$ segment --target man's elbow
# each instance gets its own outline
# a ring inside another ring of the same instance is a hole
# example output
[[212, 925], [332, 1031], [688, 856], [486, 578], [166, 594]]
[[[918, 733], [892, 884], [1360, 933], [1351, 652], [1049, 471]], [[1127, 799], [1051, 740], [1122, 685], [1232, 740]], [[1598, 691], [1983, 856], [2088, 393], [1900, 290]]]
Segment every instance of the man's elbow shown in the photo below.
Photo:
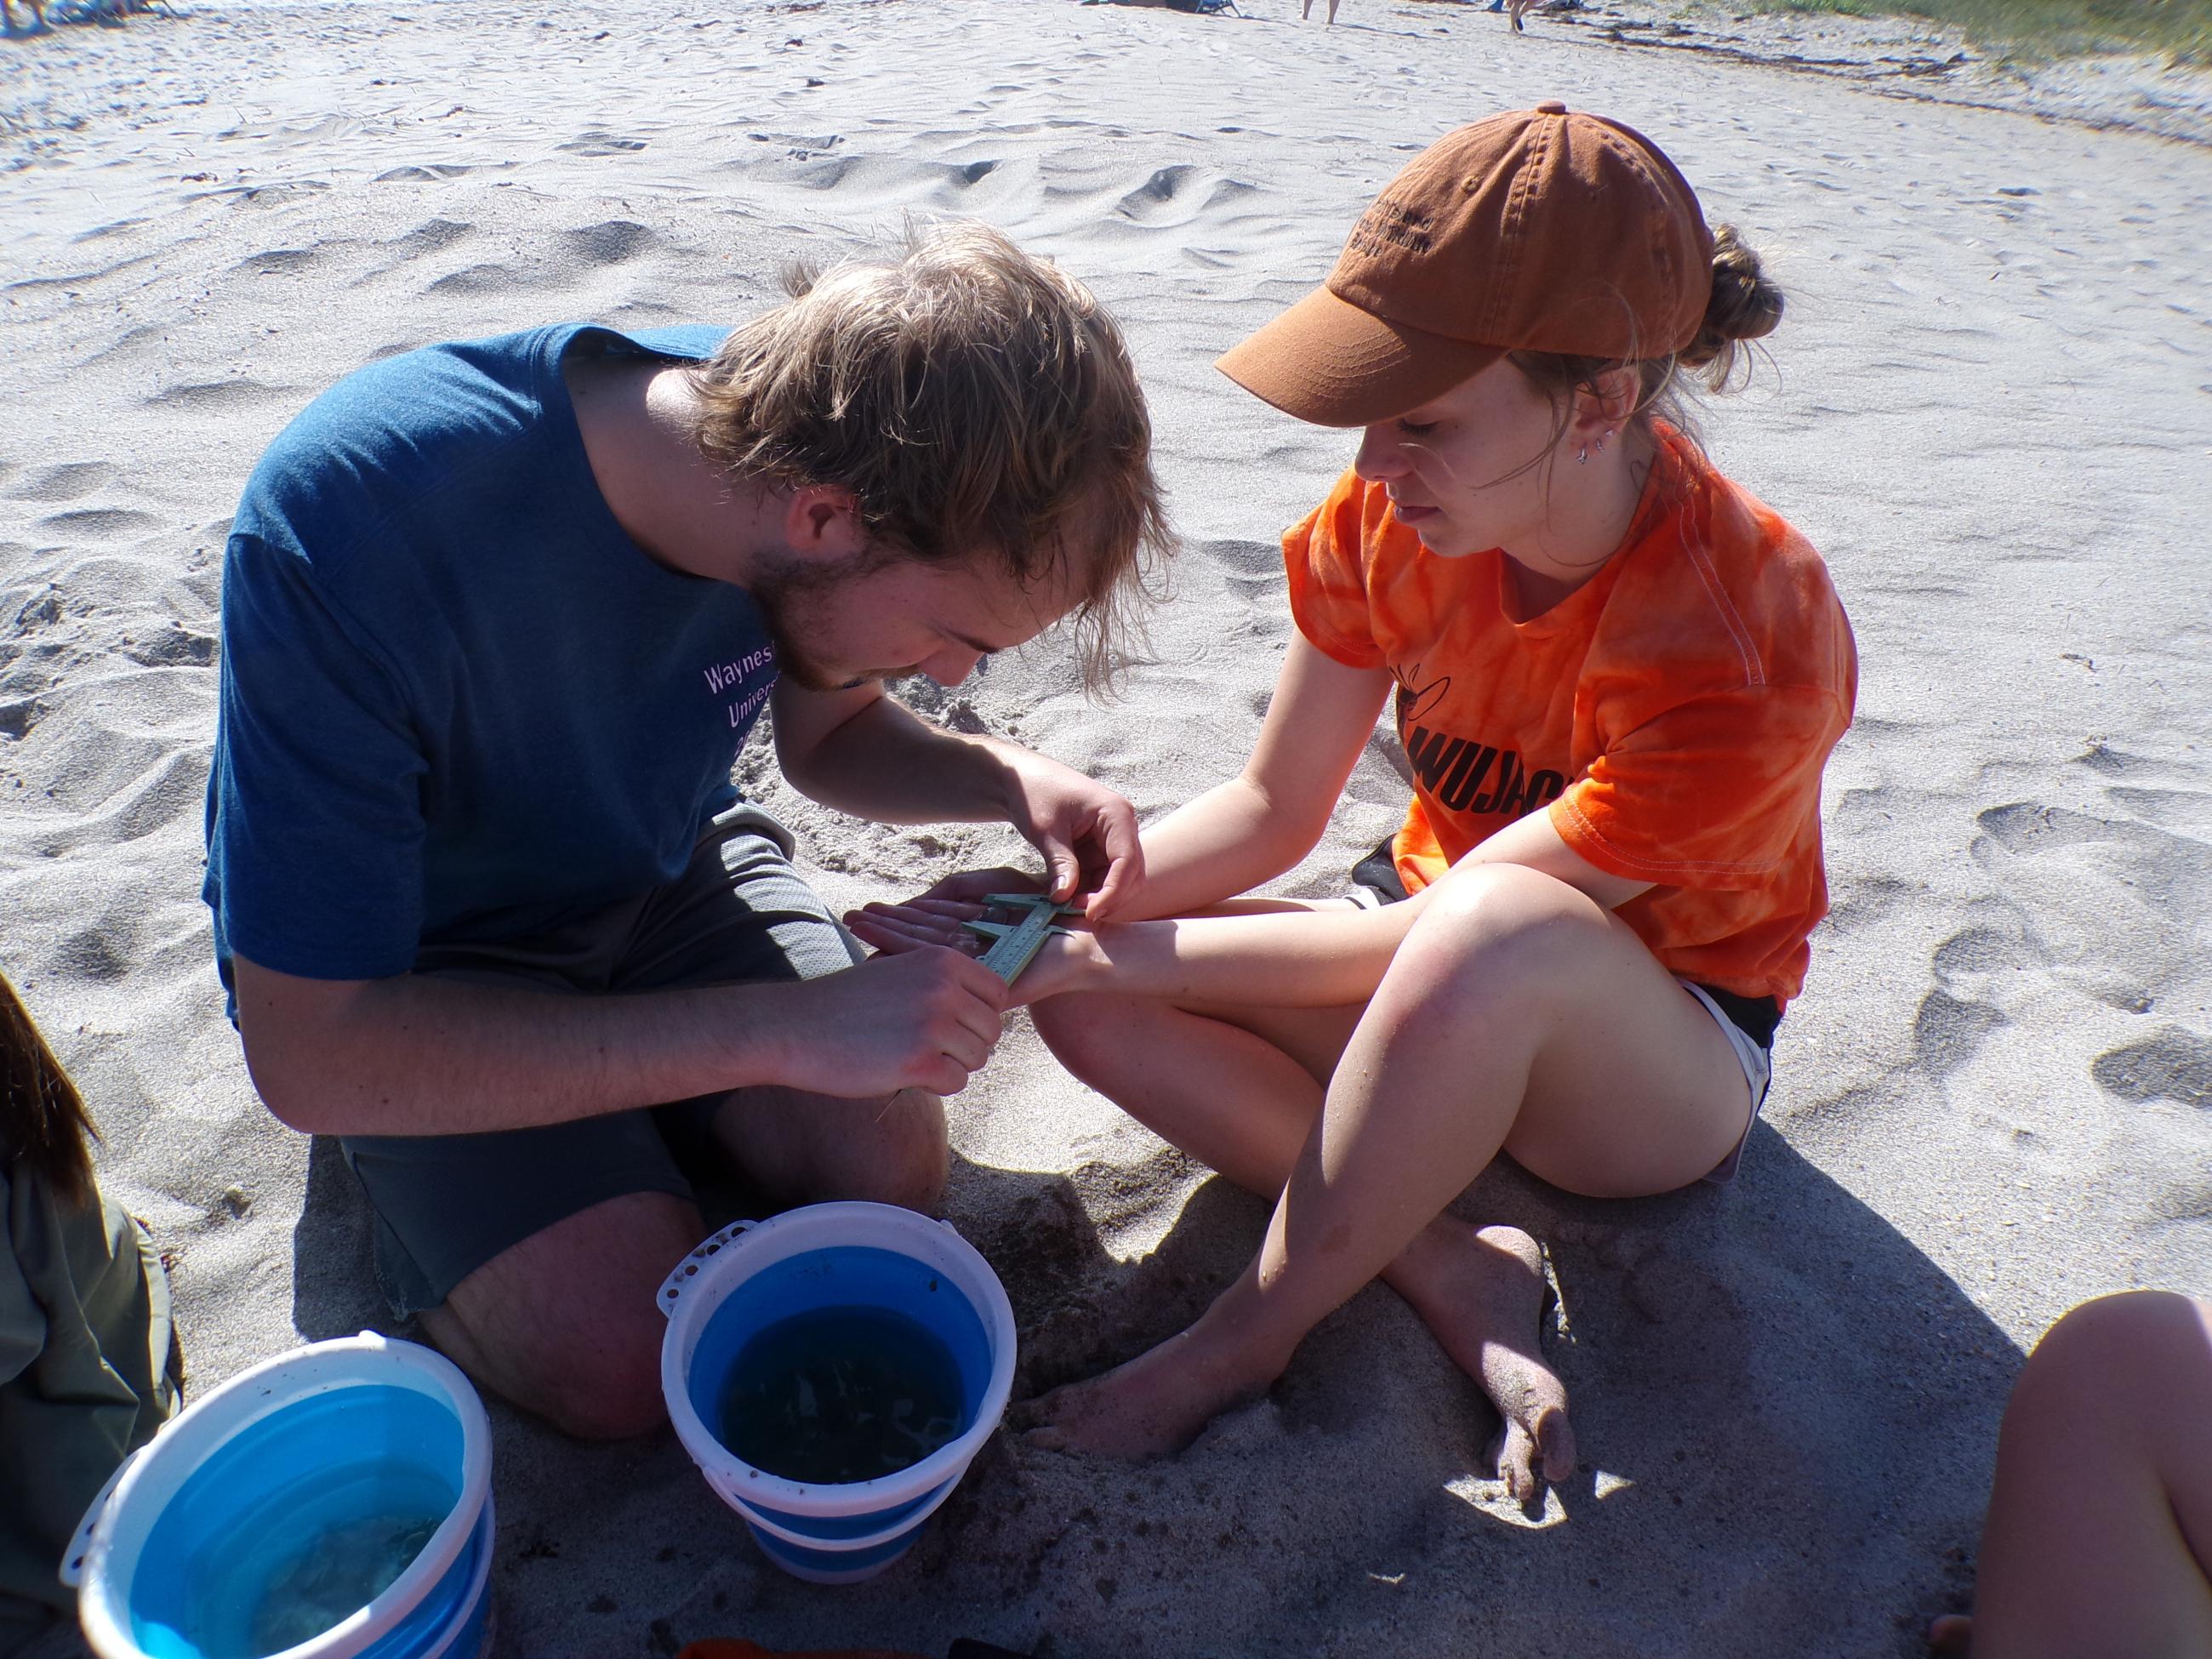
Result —
[[332, 1098], [326, 1084], [319, 1088], [288, 1052], [289, 1043], [248, 1041], [244, 1045], [248, 1073], [265, 1108], [283, 1124], [298, 1133], [312, 1135], [347, 1133], [350, 1126], [339, 1124], [331, 1110]]
[[236, 963], [240, 1035], [249, 1075], [264, 1104], [280, 1121], [301, 1133], [320, 1134], [373, 1133], [348, 1103], [359, 1099], [359, 1089], [343, 1086], [362, 1048], [353, 1014], [362, 987], [360, 983], [307, 981], [275, 973], [240, 959]]

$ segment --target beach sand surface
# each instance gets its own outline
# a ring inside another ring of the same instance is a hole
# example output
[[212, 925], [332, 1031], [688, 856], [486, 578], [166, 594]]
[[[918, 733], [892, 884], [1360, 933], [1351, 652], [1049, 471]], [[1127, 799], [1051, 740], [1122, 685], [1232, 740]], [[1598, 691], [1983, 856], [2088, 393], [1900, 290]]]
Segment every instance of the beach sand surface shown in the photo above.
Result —
[[[920, 707], [1017, 738], [1115, 782], [1152, 817], [1233, 772], [1249, 750], [1289, 632], [1276, 538], [1350, 459], [1350, 439], [1279, 417], [1216, 374], [1212, 357], [1322, 276], [1357, 212], [1416, 149], [1460, 120], [1557, 96], [1647, 131], [1766, 256], [1790, 307], [1752, 386], [1704, 418], [1714, 454], [1823, 550], [1858, 631], [1864, 687], [1825, 797], [1834, 911], [1778, 1042], [1777, 1086], [1736, 1183], [1630, 1204], [1578, 1201], [1500, 1167], [1459, 1206], [1546, 1241], [1559, 1296], [1547, 1348], [1572, 1392], [1583, 1468], [1528, 1516], [1483, 1474], [1492, 1412], [1389, 1291], [1370, 1288], [1316, 1330], [1278, 1389], [1169, 1462], [1123, 1469], [995, 1439], [909, 1558], [863, 1587], [812, 1589], [767, 1565], [671, 1437], [584, 1447], [495, 1406], [501, 1650], [520, 1656], [666, 1654], [700, 1637], [941, 1652], [959, 1635], [1053, 1656], [1909, 1656], [1929, 1615], [1964, 1603], [2002, 1403], [2026, 1346], [2071, 1304], [2131, 1285], [2212, 1291], [2212, 129], [2202, 80], [2136, 59], [2031, 71], [1981, 60], [1906, 74], [1963, 47], [1927, 31], [1622, 10], [1534, 15], [1523, 38], [1474, 7], [1346, 0], [1334, 30], [1267, 0], [1243, 17], [988, 0], [555, 9], [487, 0], [402, 1], [201, 9], [0, 46], [0, 956], [101, 1120], [101, 1175], [168, 1251], [196, 1388], [303, 1340], [391, 1325], [366, 1269], [367, 1212], [335, 1147], [289, 1133], [258, 1106], [222, 1007], [198, 890], [225, 524], [260, 448], [321, 387], [385, 353], [563, 319], [735, 320], [772, 301], [781, 264], [875, 246], [908, 215], [982, 217], [1092, 283], [1129, 330], [1186, 550], [1126, 699], [1085, 702], [1066, 648], [1044, 643]], [[951, 1109], [957, 1161], [947, 1212], [1004, 1274], [1021, 1322], [1024, 1389], [1086, 1374], [1176, 1329], [1257, 1248], [1267, 1206], [1194, 1167], [1060, 1071], [1023, 1023]], [[794, 796], [757, 743], [740, 763], [746, 786], [795, 827], [823, 893], [844, 905], [1022, 850], [1004, 831], [861, 826]], [[1403, 808], [1402, 763], [1378, 735], [1323, 843], [1281, 890], [1328, 894]]]

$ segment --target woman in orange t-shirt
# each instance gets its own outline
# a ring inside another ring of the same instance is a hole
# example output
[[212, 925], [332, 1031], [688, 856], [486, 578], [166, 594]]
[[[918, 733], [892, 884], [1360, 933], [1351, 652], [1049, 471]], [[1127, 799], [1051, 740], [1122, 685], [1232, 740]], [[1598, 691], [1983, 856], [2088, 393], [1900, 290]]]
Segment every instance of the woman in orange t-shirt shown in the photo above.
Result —
[[[1501, 1150], [1556, 1186], [1594, 1196], [1648, 1194], [1729, 1173], [1765, 1090], [1774, 1024], [1803, 981], [1808, 933], [1826, 910], [1818, 811], [1820, 768], [1850, 719], [1856, 663], [1848, 625], [1818, 556], [1774, 513], [1720, 475], [1662, 414], [1679, 366], [1724, 384], [1736, 342], [1770, 331], [1782, 301], [1731, 230], [1711, 234], [1680, 173], [1640, 134], [1554, 104], [1464, 127], [1425, 151], [1363, 216], [1327, 283], [1221, 359], [1238, 383], [1300, 419], [1364, 430], [1354, 468], [1284, 541], [1297, 635], [1245, 770], [1145, 832], [1145, 885], [1109, 925], [1054, 943], [1016, 988], [1062, 1062], [1177, 1146], [1279, 1204], [1259, 1256], [1193, 1327], [1125, 1366], [1042, 1402], [1046, 1437], [1123, 1456], [1168, 1451], [1279, 1374], [1313, 1325], [1378, 1273], [1405, 1296], [1504, 1415], [1499, 1472], [1524, 1500], [1574, 1467], [1563, 1388], [1539, 1356], [1541, 1258], [1525, 1232], [1467, 1224], [1443, 1210]], [[1297, 864], [1318, 840], [1386, 698], [1394, 696], [1415, 796], [1390, 852], [1358, 872], [1381, 904], [1231, 899]], [[946, 940], [978, 878], [963, 877], [905, 907], [871, 908], [853, 925], [884, 949]]]

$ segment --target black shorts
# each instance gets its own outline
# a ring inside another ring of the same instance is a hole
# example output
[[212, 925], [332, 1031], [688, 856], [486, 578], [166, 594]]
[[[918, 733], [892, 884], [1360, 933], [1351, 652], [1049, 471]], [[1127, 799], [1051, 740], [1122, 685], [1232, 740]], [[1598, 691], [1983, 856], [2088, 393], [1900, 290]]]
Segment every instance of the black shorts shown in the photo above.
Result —
[[[512, 1246], [559, 1221], [611, 1198], [642, 1192], [694, 1196], [671, 1146], [704, 1144], [708, 1123], [727, 1097], [714, 1095], [650, 1109], [616, 1112], [553, 1125], [496, 1133], [407, 1137], [347, 1136], [340, 1143], [377, 1213], [374, 1260], [379, 1285], [396, 1316], [404, 1318], [442, 1304], [463, 1279]], [[577, 995], [626, 994], [685, 986], [810, 979], [856, 964], [863, 953], [792, 867], [790, 835], [760, 809], [743, 805], [717, 819], [702, 836], [684, 875], [667, 885], [535, 935], [488, 945], [424, 949], [414, 970], [422, 975]]]

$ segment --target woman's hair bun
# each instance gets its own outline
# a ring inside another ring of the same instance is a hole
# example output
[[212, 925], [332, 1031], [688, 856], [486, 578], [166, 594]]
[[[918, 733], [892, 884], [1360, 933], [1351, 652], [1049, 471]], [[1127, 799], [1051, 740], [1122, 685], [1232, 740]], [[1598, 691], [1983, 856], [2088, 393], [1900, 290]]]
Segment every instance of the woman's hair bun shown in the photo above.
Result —
[[1711, 294], [1698, 336], [1676, 358], [1686, 368], [1702, 370], [1707, 385], [1716, 392], [1726, 386], [1738, 362], [1737, 343], [1769, 335], [1781, 320], [1785, 306], [1782, 291], [1765, 275], [1759, 255], [1729, 224], [1714, 228]]

